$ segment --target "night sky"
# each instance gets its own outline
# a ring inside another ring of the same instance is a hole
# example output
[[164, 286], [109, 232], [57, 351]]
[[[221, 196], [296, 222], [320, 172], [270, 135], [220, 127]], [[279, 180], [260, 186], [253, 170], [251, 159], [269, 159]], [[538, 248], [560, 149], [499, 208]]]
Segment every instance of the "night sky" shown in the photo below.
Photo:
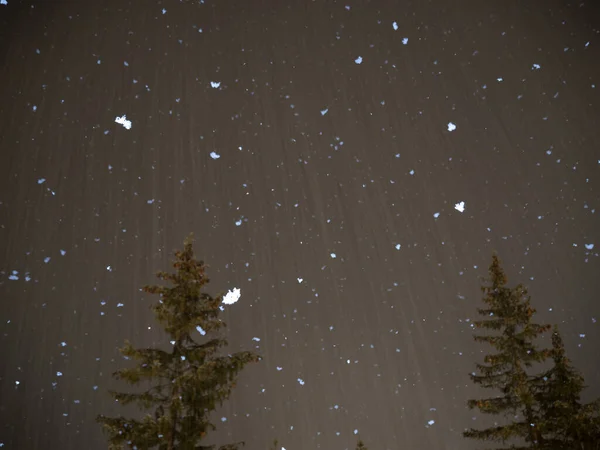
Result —
[[245, 369], [231, 398], [215, 416], [219, 444], [245, 439], [247, 450], [265, 450], [275, 437], [286, 450], [350, 449], [360, 436], [371, 450], [394, 449], [447, 450], [477, 448], [461, 436], [463, 429], [490, 423], [465, 403], [480, 393], [468, 378], [489, 348], [472, 340], [473, 326], [481, 301], [480, 282], [497, 250], [512, 284], [527, 284], [540, 322], [559, 323], [569, 356], [587, 379], [586, 400], [600, 396], [600, 8], [597, 2], [458, 0], [454, 1], [180, 0], [150, 1], [12, 0], [0, 5], [0, 442], [2, 450], [107, 448], [95, 415], [127, 413], [107, 394], [109, 388], [127, 388], [111, 379], [112, 372], [128, 365], [117, 350], [127, 338], [137, 346], [169, 345], [149, 310], [155, 298], [139, 291], [143, 285], [155, 282], [154, 272], [170, 269], [173, 253], [193, 231], [196, 254], [209, 265], [210, 293], [215, 295], [239, 287], [242, 298], [223, 312], [231, 351], [256, 350], [264, 360]]

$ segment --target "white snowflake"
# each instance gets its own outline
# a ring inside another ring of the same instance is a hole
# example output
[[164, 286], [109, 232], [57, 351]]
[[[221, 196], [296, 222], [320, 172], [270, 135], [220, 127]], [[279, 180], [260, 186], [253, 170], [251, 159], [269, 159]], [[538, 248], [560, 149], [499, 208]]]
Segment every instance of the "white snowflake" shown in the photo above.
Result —
[[241, 292], [239, 288], [235, 288], [232, 290], [228, 291], [228, 292], [223, 298], [222, 302], [226, 305], [231, 305], [237, 302], [241, 296]]

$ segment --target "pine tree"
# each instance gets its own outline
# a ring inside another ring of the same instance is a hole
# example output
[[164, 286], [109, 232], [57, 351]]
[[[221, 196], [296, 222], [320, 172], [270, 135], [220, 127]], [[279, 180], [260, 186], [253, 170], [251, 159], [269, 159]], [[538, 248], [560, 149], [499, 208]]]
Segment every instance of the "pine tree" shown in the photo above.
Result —
[[362, 441], [363, 440], [358, 440], [356, 450], [368, 450], [367, 448]]
[[[131, 418], [98, 416], [97, 420], [109, 437], [109, 449], [133, 448], [143, 450], [154, 448], [169, 450], [211, 449], [215, 446], [204, 446], [200, 444], [209, 432], [215, 430], [209, 415], [228, 398], [235, 384], [236, 378], [246, 364], [260, 360], [256, 354], [246, 351], [220, 357], [220, 349], [227, 345], [227, 341], [219, 336], [219, 331], [227, 325], [219, 318], [222, 296], [214, 297], [201, 291], [208, 282], [205, 264], [195, 258], [191, 236], [185, 240], [183, 251], [176, 251], [173, 265], [176, 273], [158, 272], [157, 277], [171, 286], [150, 285], [143, 288], [143, 292], [160, 295], [160, 299], [152, 308], [158, 321], [170, 337], [171, 352], [155, 348], [136, 349], [128, 341], [121, 350], [123, 357], [137, 361], [135, 367], [122, 369], [115, 372], [114, 377], [133, 386], [151, 386], [139, 393], [110, 392], [116, 401], [124, 405], [135, 404], [147, 413], [141, 420]], [[206, 335], [203, 343], [197, 343], [193, 336], [199, 331]], [[219, 447], [223, 449], [236, 449], [241, 443]]]
[[549, 350], [539, 350], [533, 341], [551, 328], [547, 325], [542, 325], [531, 322], [536, 311], [530, 306], [530, 298], [525, 287], [520, 284], [513, 288], [507, 287], [507, 279], [495, 254], [489, 269], [489, 284], [482, 286], [486, 308], [478, 308], [478, 313], [485, 318], [473, 323], [477, 329], [491, 332], [474, 336], [475, 341], [489, 344], [496, 352], [485, 356], [483, 364], [477, 364], [478, 373], [471, 374], [472, 381], [480, 386], [498, 391], [501, 395], [468, 401], [469, 408], [478, 408], [481, 413], [504, 416], [509, 423], [481, 430], [471, 429], [463, 433], [464, 437], [487, 441], [505, 442], [512, 439], [523, 440], [530, 446], [520, 448], [535, 448], [541, 443], [542, 437], [537, 426], [537, 406], [528, 369], [534, 364], [545, 361], [549, 355]]
[[545, 448], [556, 450], [563, 449], [580, 449], [585, 450], [600, 449], [600, 403], [596, 401], [586, 405], [581, 403], [581, 394], [585, 386], [583, 377], [566, 356], [563, 341], [556, 325], [553, 330], [551, 355], [553, 362], [553, 367], [538, 377], [537, 382], [536, 396], [540, 406], [540, 417], [539, 426], [544, 438]]

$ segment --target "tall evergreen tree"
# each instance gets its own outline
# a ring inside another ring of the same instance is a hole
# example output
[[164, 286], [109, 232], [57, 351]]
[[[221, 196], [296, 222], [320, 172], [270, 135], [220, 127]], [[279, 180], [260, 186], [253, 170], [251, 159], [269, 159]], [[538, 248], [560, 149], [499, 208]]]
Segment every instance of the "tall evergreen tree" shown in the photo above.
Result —
[[[170, 286], [153, 285], [144, 287], [143, 291], [150, 294], [157, 294], [161, 297], [152, 308], [158, 321], [170, 337], [171, 351], [166, 351], [156, 348], [136, 349], [128, 341], [120, 351], [125, 357], [136, 361], [135, 367], [118, 370], [113, 376], [133, 386], [151, 386], [140, 393], [110, 392], [116, 401], [124, 405], [135, 404], [147, 413], [141, 420], [131, 418], [98, 416], [97, 420], [109, 437], [110, 450], [126, 448], [143, 450], [155, 448], [162, 450], [211, 449], [215, 447], [201, 445], [208, 433], [216, 429], [209, 416], [231, 393], [237, 376], [246, 364], [260, 360], [256, 354], [246, 351], [224, 356], [219, 356], [221, 348], [227, 345], [226, 340], [219, 336], [219, 331], [227, 325], [219, 318], [222, 296], [214, 297], [201, 291], [209, 281], [204, 262], [195, 259], [191, 236], [184, 241], [184, 250], [175, 252], [174, 273], [160, 272], [156, 276]], [[198, 331], [205, 335], [204, 342], [198, 343], [193, 335], [199, 335]], [[237, 449], [239, 443], [220, 447], [224, 449]]]
[[478, 408], [483, 414], [502, 415], [507, 419], [508, 424], [482, 429], [470, 429], [464, 433], [464, 437], [487, 441], [504, 442], [513, 439], [525, 441], [528, 445], [520, 448], [534, 448], [541, 443], [542, 437], [537, 425], [537, 405], [528, 371], [533, 364], [545, 361], [549, 355], [549, 351], [537, 347], [534, 340], [550, 329], [550, 325], [540, 325], [532, 321], [535, 310], [531, 305], [526, 288], [520, 284], [513, 288], [507, 287], [507, 278], [501, 267], [498, 257], [494, 255], [489, 270], [489, 283], [481, 287], [484, 297], [485, 308], [478, 308], [478, 312], [484, 319], [474, 322], [475, 328], [490, 332], [473, 336], [476, 341], [489, 344], [496, 352], [484, 356], [484, 364], [477, 364], [477, 373], [471, 374], [471, 378], [474, 383], [485, 388], [496, 390], [500, 395], [467, 401], [470, 408]]
[[540, 409], [539, 427], [544, 437], [545, 448], [555, 450], [570, 449], [593, 450], [600, 449], [600, 405], [598, 401], [587, 404], [581, 404], [581, 394], [585, 386], [583, 377], [566, 356], [563, 341], [556, 325], [553, 330], [551, 355], [553, 362], [553, 367], [539, 376], [537, 380], [536, 395]]

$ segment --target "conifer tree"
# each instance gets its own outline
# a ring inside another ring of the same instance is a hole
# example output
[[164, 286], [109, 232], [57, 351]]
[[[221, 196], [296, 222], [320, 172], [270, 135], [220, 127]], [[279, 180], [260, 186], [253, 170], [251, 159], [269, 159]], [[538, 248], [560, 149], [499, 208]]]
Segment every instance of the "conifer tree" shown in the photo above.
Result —
[[470, 429], [462, 434], [467, 438], [504, 443], [509, 440], [525, 441], [528, 446], [510, 448], [535, 448], [541, 444], [542, 438], [537, 423], [537, 405], [528, 369], [534, 365], [547, 359], [550, 351], [537, 348], [534, 340], [551, 328], [547, 325], [540, 325], [532, 321], [535, 310], [531, 305], [526, 288], [520, 284], [513, 288], [507, 287], [507, 279], [498, 258], [495, 254], [489, 269], [489, 283], [481, 288], [484, 295], [485, 308], [478, 308], [478, 312], [484, 319], [474, 322], [475, 328], [488, 332], [474, 336], [476, 341], [488, 344], [496, 351], [485, 356], [483, 364], [477, 364], [477, 372], [470, 375], [474, 383], [483, 387], [497, 391], [499, 395], [467, 401], [469, 408], [478, 408], [481, 413], [504, 416], [509, 423], [484, 429]]
[[583, 377], [566, 356], [563, 341], [556, 325], [553, 330], [551, 355], [553, 362], [553, 367], [537, 378], [536, 396], [539, 403], [540, 413], [539, 427], [544, 437], [544, 448], [556, 450], [569, 449], [594, 450], [600, 449], [600, 403], [596, 401], [586, 405], [581, 403], [581, 394], [585, 386]]
[[[220, 350], [228, 343], [217, 333], [227, 325], [219, 318], [222, 296], [214, 297], [202, 291], [209, 281], [204, 262], [195, 259], [191, 236], [184, 241], [184, 250], [175, 252], [174, 273], [160, 272], [156, 276], [169, 286], [153, 285], [144, 287], [143, 292], [160, 295], [159, 300], [152, 308], [158, 321], [170, 338], [170, 352], [155, 348], [135, 348], [127, 341], [121, 351], [123, 356], [136, 362], [134, 367], [122, 369], [115, 372], [114, 377], [133, 386], [141, 386], [147, 388], [138, 393], [110, 392], [116, 401], [123, 405], [134, 404], [147, 413], [140, 420], [132, 418], [98, 416], [97, 420], [109, 436], [109, 449], [132, 449], [187, 450], [211, 449], [215, 447], [201, 444], [209, 432], [216, 429], [209, 415], [230, 396], [237, 376], [246, 364], [260, 360], [256, 354], [246, 351], [221, 357]], [[224, 450], [238, 448], [239, 443], [219, 447]], [[202, 343], [198, 343], [196, 337], [201, 333], [205, 335]]]

